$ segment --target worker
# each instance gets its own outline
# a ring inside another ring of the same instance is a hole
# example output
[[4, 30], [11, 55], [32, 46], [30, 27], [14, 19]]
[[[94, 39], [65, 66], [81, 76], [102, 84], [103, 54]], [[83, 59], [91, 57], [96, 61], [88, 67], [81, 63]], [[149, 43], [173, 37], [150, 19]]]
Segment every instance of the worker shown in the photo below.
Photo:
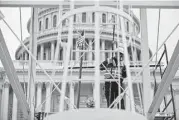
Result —
[[[107, 102], [107, 107], [109, 107], [118, 96], [119, 94], [119, 88], [118, 84], [120, 84], [121, 88], [120, 91], [122, 94], [124, 87], [123, 88], [123, 83], [124, 77], [125, 79], [127, 75], [126, 74], [126, 68], [124, 64], [123, 65], [124, 56], [123, 58], [123, 53], [120, 53], [119, 61], [117, 58], [118, 57], [109, 58], [101, 63], [100, 66], [100, 70], [106, 70], [106, 73], [104, 75], [105, 79], [111, 79], [115, 78], [117, 80], [115, 81], [105, 81], [104, 90], [105, 88], [105, 95]], [[118, 61], [120, 62], [120, 83], [117, 83], [118, 76], [115, 74], [118, 67]], [[121, 109], [125, 109], [124, 103], [124, 99], [121, 99]], [[118, 103], [118, 107], [119, 109], [119, 105]]]

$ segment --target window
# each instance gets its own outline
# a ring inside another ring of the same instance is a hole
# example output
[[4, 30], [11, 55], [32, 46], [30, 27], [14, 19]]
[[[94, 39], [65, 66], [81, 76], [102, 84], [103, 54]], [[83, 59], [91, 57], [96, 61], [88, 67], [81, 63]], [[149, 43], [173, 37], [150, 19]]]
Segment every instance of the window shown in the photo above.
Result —
[[57, 23], [57, 15], [54, 15], [53, 18], [53, 27], [56, 27]]
[[115, 23], [115, 15], [112, 15], [111, 17], [111, 21], [109, 22]]
[[103, 13], [102, 16], [102, 23], [106, 23], [106, 14]]
[[129, 31], [129, 22], [127, 20], [126, 25], [126, 29], [128, 33]]
[[39, 25], [39, 31], [41, 31], [42, 23], [40, 20]]
[[66, 19], [62, 21], [62, 26], [65, 26], [66, 24]]
[[50, 19], [46, 18], [45, 23], [45, 29], [48, 29], [48, 26], [49, 22], [48, 24], [49, 20]]
[[92, 15], [92, 21], [94, 24], [95, 20], [95, 12], [93, 12]]
[[74, 16], [74, 23], [76, 23], [76, 13]]
[[86, 13], [82, 13], [82, 23], [86, 23]]

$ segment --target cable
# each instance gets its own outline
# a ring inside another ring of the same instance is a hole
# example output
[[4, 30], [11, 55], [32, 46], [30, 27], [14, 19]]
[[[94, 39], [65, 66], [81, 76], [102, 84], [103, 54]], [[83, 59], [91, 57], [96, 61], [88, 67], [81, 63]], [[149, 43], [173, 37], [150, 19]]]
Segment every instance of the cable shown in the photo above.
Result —
[[[158, 49], [159, 38], [160, 28], [160, 19], [161, 13], [161, 9], [159, 9], [159, 13], [158, 24], [157, 37], [156, 52]], [[155, 67], [156, 69], [157, 65], [157, 61], [158, 51], [156, 54]]]
[[[20, 19], [20, 29], [21, 37], [21, 41], [23, 41], [22, 28], [22, 18], [21, 11], [21, 7], [19, 7]], [[23, 62], [23, 77], [24, 87], [23, 85], [24, 89], [24, 93], [27, 98], [26, 94], [27, 95], [25, 82], [24, 73], [24, 66], [25, 62]]]

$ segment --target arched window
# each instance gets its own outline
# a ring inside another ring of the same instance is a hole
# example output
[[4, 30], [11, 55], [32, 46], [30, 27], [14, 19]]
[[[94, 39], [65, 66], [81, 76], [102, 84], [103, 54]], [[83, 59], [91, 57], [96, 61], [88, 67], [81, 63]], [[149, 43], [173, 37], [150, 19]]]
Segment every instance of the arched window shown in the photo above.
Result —
[[48, 24], [49, 20], [50, 19], [46, 18], [45, 23], [45, 29], [48, 29], [48, 26], [49, 22]]
[[56, 27], [57, 23], [57, 15], [54, 15], [53, 18], [53, 27]]
[[42, 21], [40, 21], [39, 24], [39, 31], [41, 31], [42, 23]]
[[84, 13], [86, 12], [82, 13], [82, 23], [86, 23], [86, 13]]
[[127, 20], [126, 25], [126, 29], [128, 33], [129, 31], [129, 22]]
[[112, 15], [111, 17], [111, 21], [109, 22], [114, 23], [115, 23], [115, 15]]
[[103, 13], [102, 16], [102, 23], [106, 23], [106, 14]]
[[95, 12], [93, 12], [92, 15], [92, 21], [94, 24], [95, 20]]

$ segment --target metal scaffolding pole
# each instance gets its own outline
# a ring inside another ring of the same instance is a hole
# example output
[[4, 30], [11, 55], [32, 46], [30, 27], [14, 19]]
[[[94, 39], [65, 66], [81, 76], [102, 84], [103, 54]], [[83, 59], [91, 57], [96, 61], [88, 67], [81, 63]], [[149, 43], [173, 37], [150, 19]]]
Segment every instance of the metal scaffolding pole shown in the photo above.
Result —
[[[100, 63], [100, 36], [99, 32], [100, 34], [99, 27], [100, 27], [99, 23], [100, 25], [99, 20], [99, 12], [95, 12], [95, 79], [94, 84], [95, 82], [94, 87], [94, 92], [95, 90], [94, 94], [95, 108], [100, 108], [100, 71], [99, 67]], [[97, 1], [99, 0], [95, 1], [95, 6], [98, 7], [99, 5], [99, 1]]]
[[[141, 54], [142, 58], [142, 63], [143, 67], [146, 65], [149, 60], [149, 55], [148, 38], [148, 31], [147, 27], [148, 29], [147, 22], [147, 10], [145, 9], [140, 9], [141, 23], [141, 45], [142, 51], [141, 49], [142, 56]], [[146, 114], [148, 110], [151, 103], [151, 98], [147, 95], [151, 95], [151, 89], [150, 72], [149, 65], [146, 67], [145, 67], [142, 73], [143, 87], [143, 100], [144, 110], [144, 114]]]
[[[34, 120], [35, 100], [35, 87], [36, 71], [36, 61], [31, 57], [29, 57], [29, 70], [28, 75], [29, 79], [28, 84], [28, 100], [31, 112], [30, 120]], [[31, 32], [30, 30], [31, 35], [30, 46], [30, 50], [33, 56], [36, 56], [37, 54], [37, 28], [38, 24], [37, 26], [38, 20], [38, 8], [32, 8], [31, 24]]]
[[[128, 88], [129, 88], [128, 92], [130, 97], [129, 100], [130, 98], [130, 107], [132, 112], [135, 112], [134, 101], [133, 89], [132, 84], [133, 84], [132, 82], [130, 68], [130, 64], [128, 54], [129, 53], [127, 48], [128, 46], [125, 32], [124, 19], [123, 17], [120, 17], [120, 21], [122, 34], [122, 38], [124, 49], [124, 56], [125, 54], [124, 58], [124, 61], [126, 65], [127, 80]], [[123, 1], [120, 2], [120, 8], [122, 12], [123, 10]]]
[[[62, 83], [62, 90], [60, 100], [60, 107], [59, 111], [62, 112], [64, 109], [64, 104], [66, 89], [66, 85], [68, 73], [68, 66], [70, 59], [70, 52], [73, 40], [73, 16], [70, 16], [69, 21], [69, 25], [68, 32], [69, 30], [67, 44], [67, 49], [66, 53], [63, 54], [66, 54], [64, 61], [64, 69]], [[74, 8], [74, 1], [72, 0], [70, 6], [71, 12]]]

